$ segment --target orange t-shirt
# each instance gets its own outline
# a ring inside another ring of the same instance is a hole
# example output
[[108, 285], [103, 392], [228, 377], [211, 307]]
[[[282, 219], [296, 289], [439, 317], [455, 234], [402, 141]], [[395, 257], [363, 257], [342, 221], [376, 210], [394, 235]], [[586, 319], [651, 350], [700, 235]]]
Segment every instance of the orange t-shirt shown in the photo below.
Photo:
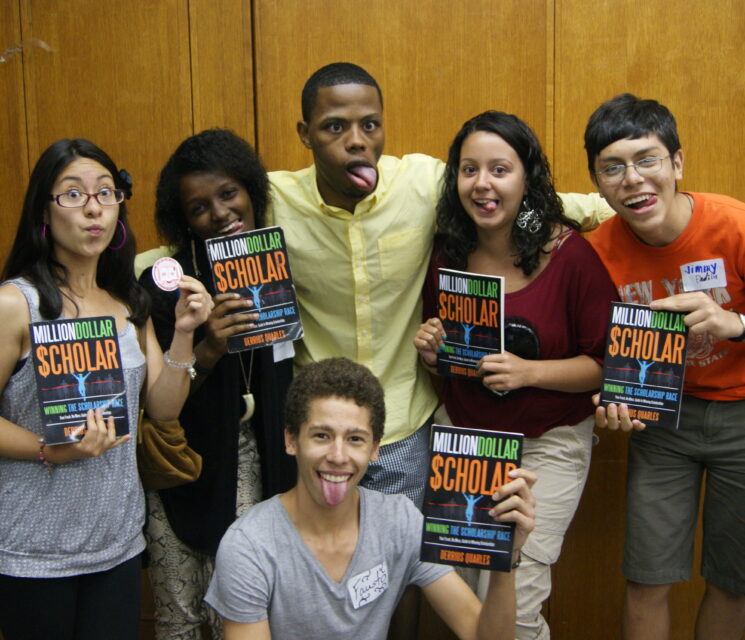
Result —
[[[716, 277], [715, 286], [703, 290], [725, 309], [745, 312], [745, 203], [726, 196], [701, 193], [687, 193], [695, 200], [692, 217], [681, 235], [671, 244], [661, 247], [649, 246], [638, 239], [619, 215], [603, 223], [588, 239], [601, 258], [618, 289], [621, 300], [630, 303], [647, 304], [653, 300], [684, 292], [683, 273], [697, 272], [697, 280], [705, 282], [707, 277]], [[708, 333], [689, 336], [684, 393], [704, 399], [729, 401], [745, 399], [745, 343], [718, 339]]]

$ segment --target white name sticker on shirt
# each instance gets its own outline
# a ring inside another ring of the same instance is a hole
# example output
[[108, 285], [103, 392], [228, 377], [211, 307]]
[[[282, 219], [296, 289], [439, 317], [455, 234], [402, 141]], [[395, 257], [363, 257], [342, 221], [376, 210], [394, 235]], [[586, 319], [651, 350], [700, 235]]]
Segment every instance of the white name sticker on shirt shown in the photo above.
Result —
[[689, 263], [680, 267], [684, 292], [689, 292], [709, 289], [717, 287], [727, 287], [727, 281], [723, 259], [717, 258]]
[[388, 589], [388, 571], [386, 563], [382, 563], [349, 579], [347, 583], [347, 588], [351, 598], [354, 609], [358, 609], [374, 601]]

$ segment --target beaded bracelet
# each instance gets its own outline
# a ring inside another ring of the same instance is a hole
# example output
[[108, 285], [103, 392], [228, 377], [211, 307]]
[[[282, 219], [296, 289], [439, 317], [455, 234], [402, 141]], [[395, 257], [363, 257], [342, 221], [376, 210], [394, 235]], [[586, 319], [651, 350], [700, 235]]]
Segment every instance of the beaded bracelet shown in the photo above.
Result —
[[47, 468], [48, 475], [52, 476], [51, 475], [53, 467], [53, 463], [47, 460], [45, 452], [46, 443], [45, 438], [39, 438], [40, 447], [37, 455], [38, 459], [43, 466]]
[[187, 370], [191, 380], [195, 379], [197, 375], [194, 365], [196, 361], [195, 355], [193, 353], [190, 360], [186, 362], [177, 362], [172, 360], [170, 356], [170, 349], [163, 353], [164, 363], [170, 367], [181, 369], [185, 369]]

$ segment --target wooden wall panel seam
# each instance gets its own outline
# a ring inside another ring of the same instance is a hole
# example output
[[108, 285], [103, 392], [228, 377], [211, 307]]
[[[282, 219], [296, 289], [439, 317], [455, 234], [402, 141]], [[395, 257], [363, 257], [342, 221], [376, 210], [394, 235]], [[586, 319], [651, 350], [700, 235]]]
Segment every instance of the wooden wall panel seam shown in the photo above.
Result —
[[256, 6], [256, 0], [250, 0], [249, 5], [250, 32], [251, 34], [251, 57], [252, 79], [252, 101], [253, 119], [254, 149], [261, 158], [259, 131], [258, 91], [257, 45]]
[[[30, 175], [33, 164], [39, 152], [38, 145], [38, 121], [35, 102], [30, 96], [31, 78], [32, 65], [26, 51], [21, 53], [22, 61], [23, 103], [27, 149], [26, 155], [27, 161], [27, 175]], [[21, 39], [25, 40], [31, 37], [32, 31], [30, 23], [31, 19], [30, 0], [19, 0], [19, 10]]]
[[189, 65], [190, 89], [191, 111], [191, 122], [190, 133], [193, 134], [196, 132], [196, 126], [197, 114], [195, 114], [195, 92], [198, 91], [198, 81], [195, 77], [194, 62], [194, 45], [193, 40], [195, 36], [193, 26], [194, 22], [192, 18], [195, 10], [194, 5], [195, 0], [187, 0], [187, 27], [189, 36], [188, 41]]
[[555, 0], [546, 0], [546, 103], [545, 136], [542, 142], [545, 154], [551, 166], [554, 167], [555, 131], [555, 110], [554, 93], [556, 76], [555, 71], [555, 39], [556, 35], [555, 28]]

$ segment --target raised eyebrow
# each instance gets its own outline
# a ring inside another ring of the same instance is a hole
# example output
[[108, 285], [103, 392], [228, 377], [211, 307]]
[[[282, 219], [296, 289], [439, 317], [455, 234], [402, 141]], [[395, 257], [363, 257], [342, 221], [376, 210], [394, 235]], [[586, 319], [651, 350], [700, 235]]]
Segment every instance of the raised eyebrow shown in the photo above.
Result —
[[[76, 176], [65, 176], [60, 179], [60, 182], [71, 181], [82, 182], [82, 177]], [[94, 179], [98, 182], [105, 179], [114, 181], [109, 174], [102, 174]]]

